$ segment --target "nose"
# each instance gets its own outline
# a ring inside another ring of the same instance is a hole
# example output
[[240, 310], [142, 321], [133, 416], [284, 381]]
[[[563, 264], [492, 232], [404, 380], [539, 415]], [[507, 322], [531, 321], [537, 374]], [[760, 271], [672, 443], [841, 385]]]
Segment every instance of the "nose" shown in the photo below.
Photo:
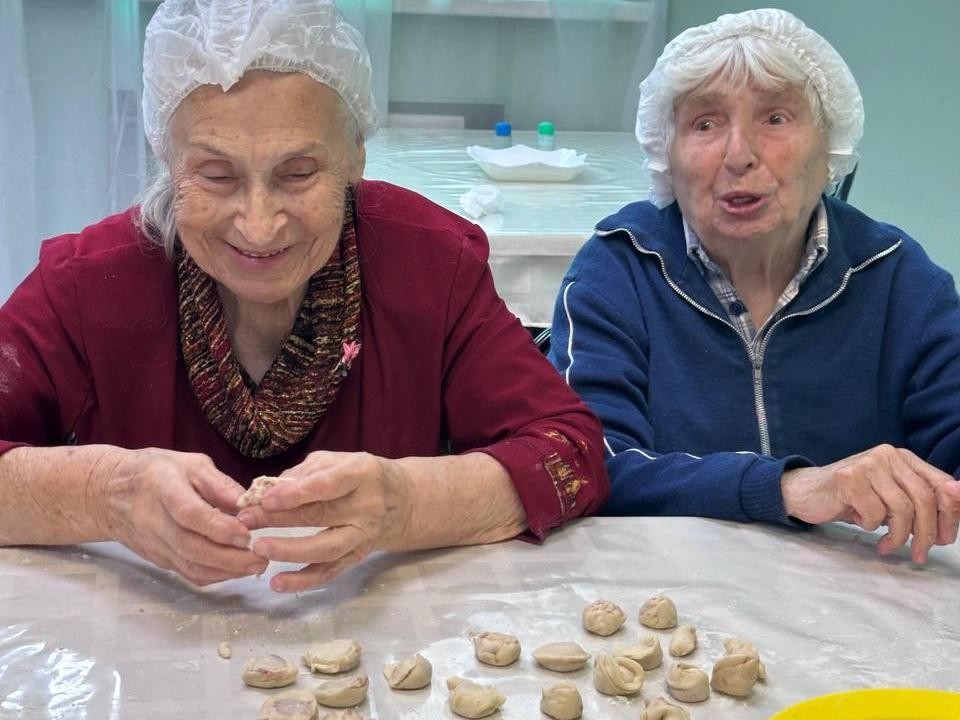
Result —
[[756, 144], [757, 140], [755, 131], [751, 123], [740, 121], [731, 123], [727, 133], [724, 157], [724, 164], [732, 172], [736, 174], [743, 174], [756, 167], [758, 160]]
[[243, 204], [234, 221], [237, 229], [251, 248], [270, 248], [286, 221], [285, 215], [268, 187], [262, 182], [252, 181], [243, 196]]

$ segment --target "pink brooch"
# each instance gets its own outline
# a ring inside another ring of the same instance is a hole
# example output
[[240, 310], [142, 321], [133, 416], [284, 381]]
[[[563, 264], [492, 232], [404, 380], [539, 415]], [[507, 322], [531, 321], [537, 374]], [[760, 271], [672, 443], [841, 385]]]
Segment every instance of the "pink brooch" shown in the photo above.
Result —
[[345, 378], [353, 362], [358, 356], [362, 345], [359, 341], [342, 342], [342, 355], [340, 360], [334, 368], [334, 372], [338, 373]]

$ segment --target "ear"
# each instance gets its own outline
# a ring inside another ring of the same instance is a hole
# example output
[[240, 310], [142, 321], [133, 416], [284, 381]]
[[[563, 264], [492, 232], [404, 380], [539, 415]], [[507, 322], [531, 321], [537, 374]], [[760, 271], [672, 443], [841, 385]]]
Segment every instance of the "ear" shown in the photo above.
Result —
[[350, 167], [348, 173], [348, 179], [350, 184], [358, 184], [362, 178], [365, 167], [365, 161], [366, 157], [365, 150], [365, 145], [362, 139], [358, 137], [357, 142], [357, 147]]

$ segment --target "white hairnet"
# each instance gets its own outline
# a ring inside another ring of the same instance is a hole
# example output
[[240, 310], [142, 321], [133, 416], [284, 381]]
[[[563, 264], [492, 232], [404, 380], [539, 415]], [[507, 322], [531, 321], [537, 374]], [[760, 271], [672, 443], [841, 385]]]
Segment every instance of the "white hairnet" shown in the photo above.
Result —
[[355, 117], [364, 138], [375, 133], [377, 118], [376, 108], [371, 92], [371, 70], [369, 57], [361, 34], [345, 21], [331, 0], [165, 0], [157, 9], [146, 30], [143, 58], [143, 105], [145, 133], [155, 153], [160, 154], [170, 118], [183, 99], [201, 84], [218, 84], [226, 91], [250, 69], [302, 72], [335, 90]]
[[636, 136], [646, 154], [645, 164], [651, 179], [650, 200], [660, 208], [672, 203], [674, 198], [668, 152], [668, 141], [672, 136], [673, 108], [678, 92], [671, 84], [669, 70], [695, 58], [715, 43], [738, 38], [758, 38], [784, 49], [794, 58], [816, 90], [827, 127], [828, 161], [831, 182], [836, 182], [852, 171], [858, 160], [857, 147], [863, 132], [864, 112], [860, 91], [847, 64], [827, 41], [788, 12], [777, 9], [757, 9], [735, 14], [725, 14], [712, 23], [687, 29], [668, 43], [651, 72], [640, 85], [641, 93], [637, 115]]

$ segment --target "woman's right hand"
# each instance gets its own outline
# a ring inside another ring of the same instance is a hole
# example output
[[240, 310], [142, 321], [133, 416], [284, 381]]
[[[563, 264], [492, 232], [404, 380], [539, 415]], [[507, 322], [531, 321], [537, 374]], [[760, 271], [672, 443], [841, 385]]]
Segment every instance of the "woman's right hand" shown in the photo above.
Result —
[[798, 468], [784, 473], [780, 482], [787, 515], [815, 524], [839, 520], [855, 524], [869, 531], [885, 525], [888, 531], [877, 544], [881, 554], [890, 553], [911, 540], [911, 553], [914, 563], [924, 563], [932, 546], [951, 544], [956, 541], [960, 519], [960, 484], [950, 475], [927, 463], [908, 450], [887, 445], [881, 445], [823, 467]]
[[249, 551], [250, 531], [230, 513], [236, 512], [236, 501], [244, 490], [240, 485], [217, 469], [209, 456], [156, 449], [128, 450], [118, 448], [105, 454], [93, 471], [101, 475], [100, 492], [101, 523], [109, 537], [122, 543], [144, 558], [162, 568], [175, 571], [193, 584], [202, 586], [232, 578], [263, 573], [269, 563]]

